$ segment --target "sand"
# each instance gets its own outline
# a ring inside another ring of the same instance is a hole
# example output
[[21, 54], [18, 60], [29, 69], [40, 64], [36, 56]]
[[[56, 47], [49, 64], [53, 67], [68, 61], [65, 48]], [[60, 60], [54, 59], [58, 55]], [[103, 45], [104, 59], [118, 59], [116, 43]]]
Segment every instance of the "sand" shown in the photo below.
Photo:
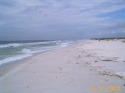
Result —
[[1, 76], [0, 77], [0, 93], [94, 93], [92, 92], [98, 93], [102, 93], [100, 92], [107, 93], [113, 92], [118, 93], [125, 93], [125, 43], [122, 43], [120, 40], [110, 41], [86, 40], [82, 40], [71, 46], [41, 53], [37, 55], [31, 57], [27, 60], [23, 60], [22, 64], [17, 65], [13, 67], [8, 71]]

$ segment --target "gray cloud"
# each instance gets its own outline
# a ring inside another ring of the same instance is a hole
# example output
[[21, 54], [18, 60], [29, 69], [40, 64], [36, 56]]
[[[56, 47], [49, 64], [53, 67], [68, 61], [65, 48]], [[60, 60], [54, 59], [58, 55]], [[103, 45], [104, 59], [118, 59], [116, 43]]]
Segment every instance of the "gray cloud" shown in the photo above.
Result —
[[[86, 38], [96, 36], [98, 35], [103, 36], [100, 32], [104, 32], [108, 33], [109, 32], [113, 32], [124, 31], [125, 21], [125, 20], [121, 19], [113, 19], [109, 17], [98, 18], [97, 15], [105, 13], [112, 12], [125, 8], [125, 4], [124, 0], [116, 0], [118, 1], [110, 0], [68, 0], [70, 1], [64, 0], [13, 0], [9, 1], [5, 0], [1, 0], [0, 3], [0, 39], [6, 40], [9, 39], [60, 39], [71, 39]], [[90, 34], [92, 33], [98, 33], [96, 34]], [[116, 33], [111, 33], [114, 34]]]
[[13, 0], [9, 1], [11, 0], [7, 1], [9, 0], [0, 0], [0, 6], [5, 7], [12, 7], [16, 5], [14, 3], [16, 2]]

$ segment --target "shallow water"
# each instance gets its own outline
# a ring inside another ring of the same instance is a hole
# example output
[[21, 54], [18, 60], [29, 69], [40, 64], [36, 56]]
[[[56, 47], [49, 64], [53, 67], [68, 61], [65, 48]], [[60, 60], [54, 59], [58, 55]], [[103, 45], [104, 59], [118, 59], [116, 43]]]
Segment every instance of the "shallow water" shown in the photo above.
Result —
[[40, 52], [45, 51], [52, 49], [58, 48], [60, 47], [64, 47], [69, 45], [73, 43], [73, 41], [63, 41], [57, 40], [59, 41], [0, 41], [0, 64], [1, 64], [13, 61], [20, 59], [22, 59], [26, 57], [32, 56], [32, 54]]

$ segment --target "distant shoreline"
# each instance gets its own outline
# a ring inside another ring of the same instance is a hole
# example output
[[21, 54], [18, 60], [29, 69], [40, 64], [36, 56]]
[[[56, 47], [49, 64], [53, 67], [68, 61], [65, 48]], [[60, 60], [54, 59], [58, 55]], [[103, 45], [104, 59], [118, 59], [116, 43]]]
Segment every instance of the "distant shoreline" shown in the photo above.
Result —
[[125, 37], [113, 37], [115, 38], [111, 37], [106, 37], [108, 38], [91, 38], [91, 40], [112, 40], [117, 39], [115, 40], [125, 39]]

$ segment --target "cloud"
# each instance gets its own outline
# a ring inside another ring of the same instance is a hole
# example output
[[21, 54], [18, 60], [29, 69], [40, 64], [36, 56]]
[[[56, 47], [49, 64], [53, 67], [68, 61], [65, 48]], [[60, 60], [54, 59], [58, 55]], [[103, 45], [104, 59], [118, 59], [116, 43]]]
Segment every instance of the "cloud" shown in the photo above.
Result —
[[125, 33], [125, 31], [121, 31], [124, 33]]
[[[113, 34], [114, 34], [119, 31], [123, 31], [125, 29], [124, 24], [125, 26], [125, 20], [121, 19], [113, 19], [112, 16], [108, 17], [101, 17], [103, 18], [98, 17], [98, 15], [111, 12], [114, 12], [121, 9], [125, 8], [125, 4], [124, 0], [116, 0], [118, 1], [110, 0], [67, 0], [69, 1], [63, 0], [13, 0], [9, 1], [5, 0], [1, 0], [0, 3], [0, 30], [0, 34], [8, 34], [8, 29], [11, 33], [9, 38], [15, 34], [15, 38], [14, 36], [13, 39], [18, 39], [16, 35], [21, 38], [21, 35], [27, 39], [35, 39], [39, 38], [44, 39], [56, 39], [60, 38], [62, 39], [77, 38], [88, 37], [87, 34], [92, 32], [94, 36], [95, 34], [93, 33], [101, 33], [98, 35], [103, 35], [103, 33], [107, 33], [109, 32]], [[23, 33], [20, 31], [24, 31]], [[20, 33], [19, 34], [19, 35], [16, 34]], [[77, 37], [76, 36], [77, 33]]]

